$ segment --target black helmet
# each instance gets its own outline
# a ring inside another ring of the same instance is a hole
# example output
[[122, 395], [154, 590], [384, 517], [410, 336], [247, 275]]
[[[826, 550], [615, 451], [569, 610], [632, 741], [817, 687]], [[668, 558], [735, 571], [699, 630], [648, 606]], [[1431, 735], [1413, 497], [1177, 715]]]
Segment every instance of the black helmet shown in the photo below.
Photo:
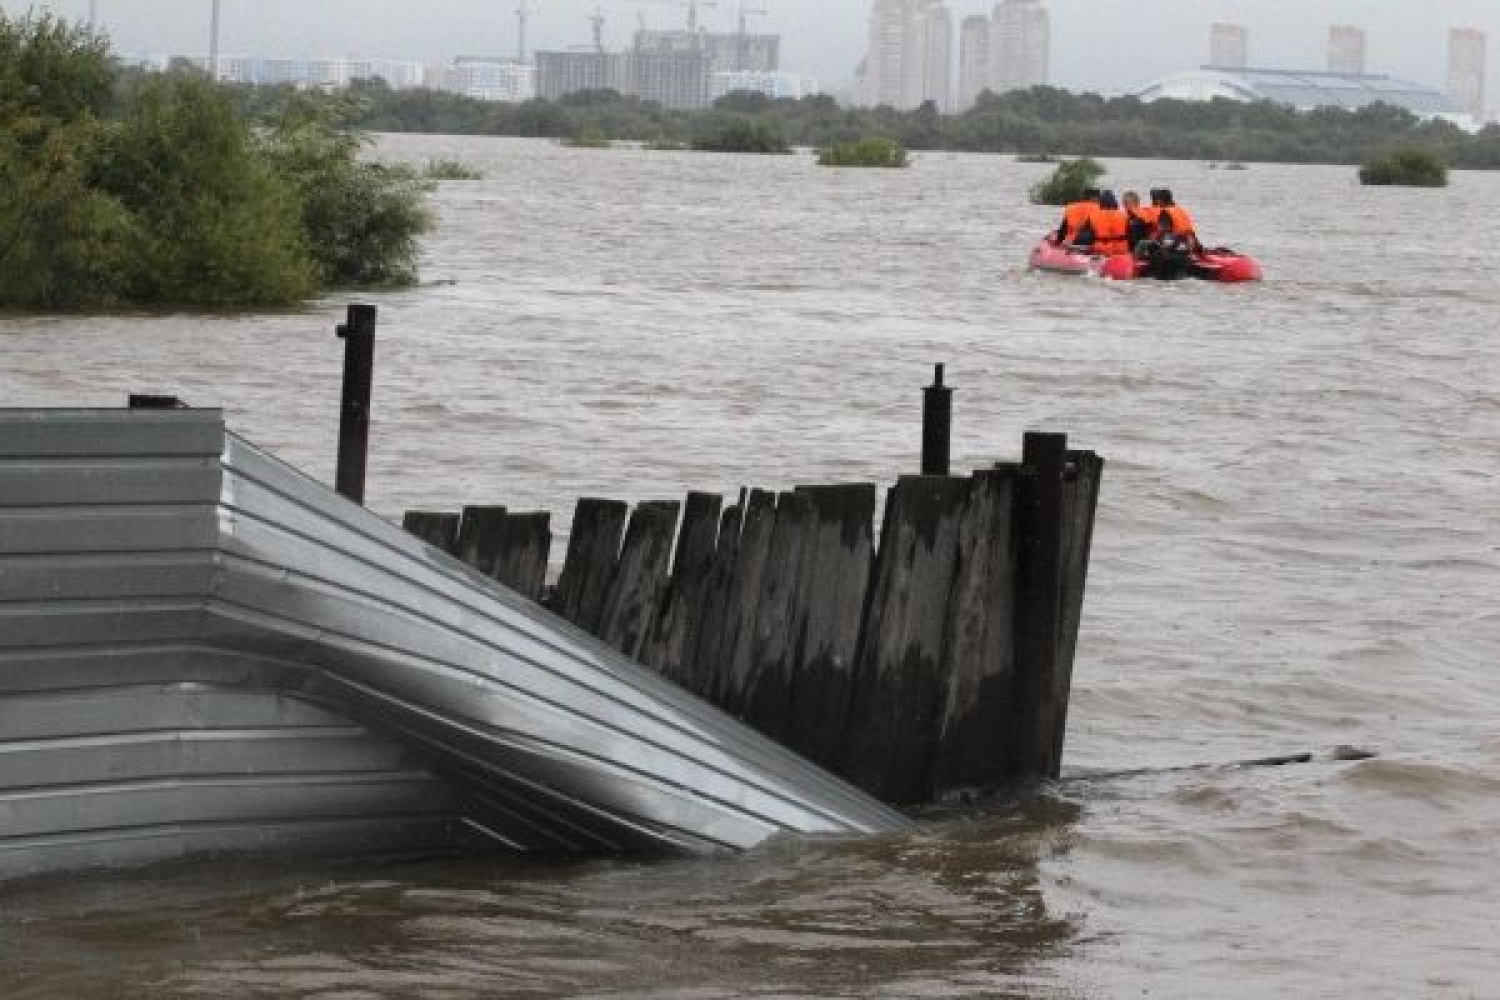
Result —
[[1149, 194], [1152, 205], [1163, 205], [1164, 189], [1158, 188], [1151, 188]]
[[1163, 188], [1160, 192], [1162, 200], [1162, 204], [1166, 206], [1171, 206], [1175, 205], [1175, 202], [1173, 194], [1170, 189]]
[[1115, 193], [1111, 190], [1106, 190], [1102, 192], [1099, 200], [1099, 204], [1101, 208], [1108, 210], [1118, 209], [1119, 205]]
[[1083, 200], [1088, 201], [1097, 201], [1101, 195], [1100, 189], [1095, 187], [1086, 187], [1083, 192]]

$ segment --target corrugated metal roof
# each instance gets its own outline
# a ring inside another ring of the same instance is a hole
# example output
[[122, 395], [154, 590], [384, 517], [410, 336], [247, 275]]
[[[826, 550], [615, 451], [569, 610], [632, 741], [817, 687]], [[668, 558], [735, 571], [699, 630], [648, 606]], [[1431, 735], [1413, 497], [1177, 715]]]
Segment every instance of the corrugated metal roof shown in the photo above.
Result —
[[647, 848], [710, 851], [746, 847], [778, 832], [856, 832], [898, 828], [904, 819], [537, 607], [225, 431], [217, 411], [0, 411], [0, 874], [160, 859], [191, 851], [319, 845], [371, 848], [465, 836], [516, 849], [577, 852]]

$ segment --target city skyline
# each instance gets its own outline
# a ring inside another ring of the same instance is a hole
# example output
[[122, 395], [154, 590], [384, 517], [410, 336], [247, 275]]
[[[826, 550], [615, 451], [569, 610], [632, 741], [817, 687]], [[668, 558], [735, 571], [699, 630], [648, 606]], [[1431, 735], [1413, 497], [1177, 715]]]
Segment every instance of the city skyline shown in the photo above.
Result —
[[[1053, 39], [1050, 77], [1058, 86], [1115, 93], [1131, 90], [1158, 76], [1204, 60], [1208, 25], [1218, 20], [1244, 24], [1253, 37], [1252, 63], [1267, 67], [1314, 68], [1326, 64], [1329, 27], [1350, 24], [1366, 31], [1368, 71], [1393, 73], [1443, 86], [1447, 81], [1449, 30], [1472, 28], [1500, 38], [1500, 6], [1486, 0], [1432, 0], [1418, 11], [1375, 0], [1326, 0], [1311, 17], [1305, 0], [1201, 0], [1186, 11], [1178, 0], [1047, 0]], [[277, 0], [222, 0], [224, 53], [279, 55], [339, 55], [444, 62], [463, 55], [503, 55], [516, 50], [516, 0], [438, 0], [417, 10], [396, 0], [321, 0], [317, 5], [296, 5]], [[769, 13], [749, 18], [749, 30], [783, 35], [785, 68], [817, 76], [835, 87], [850, 85], [867, 48], [870, 0], [825, 0], [814, 9], [793, 0], [757, 0], [747, 8]], [[209, 0], [92, 0], [101, 22], [122, 54], [207, 53]], [[594, 0], [530, 0], [529, 49], [587, 47]], [[603, 0], [605, 43], [622, 49], [642, 18], [654, 29], [680, 27], [687, 13], [675, 0]], [[91, 0], [56, 0], [46, 4], [0, 0], [0, 8], [13, 15], [44, 8], [74, 19], [87, 19]], [[704, 0], [698, 13], [705, 28], [734, 31], [739, 0], [709, 8]], [[958, 48], [957, 25], [967, 16], [992, 13], [994, 2], [952, 2], [955, 54]], [[1119, 39], [1119, 45], [1100, 44], [1100, 39]]]

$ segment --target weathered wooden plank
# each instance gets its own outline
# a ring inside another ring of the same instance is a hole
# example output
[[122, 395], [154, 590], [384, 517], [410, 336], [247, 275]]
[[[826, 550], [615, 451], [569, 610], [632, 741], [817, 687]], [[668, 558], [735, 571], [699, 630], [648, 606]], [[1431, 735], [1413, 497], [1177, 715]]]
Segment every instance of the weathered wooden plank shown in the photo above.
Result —
[[873, 523], [878, 491], [872, 483], [842, 486], [801, 487], [797, 490], [809, 502], [811, 522], [788, 626], [789, 633], [796, 638], [790, 724], [785, 739], [792, 748], [822, 765], [836, 766], [843, 745], [853, 691], [855, 659], [870, 581], [874, 552]]
[[598, 635], [610, 586], [615, 574], [629, 510], [628, 504], [618, 501], [583, 497], [576, 505], [564, 565], [551, 606], [558, 614], [591, 634]]
[[1018, 491], [1019, 467], [1011, 466], [976, 473], [960, 526], [958, 570], [950, 605], [944, 669], [947, 685], [934, 766], [933, 785], [936, 796], [965, 789], [994, 787], [1015, 777], [1012, 751], [1015, 741], [1015, 635], [1017, 548], [1015, 508]]
[[784, 743], [790, 743], [792, 690], [796, 641], [794, 614], [801, 563], [808, 553], [812, 521], [810, 499], [804, 494], [790, 492], [779, 495], [768, 560], [757, 605], [749, 675], [745, 677], [743, 719], [763, 734]]
[[503, 506], [465, 506], [457, 538], [455, 553], [460, 560], [479, 571], [487, 574], [491, 572], [501, 539], [507, 508]]
[[442, 551], [452, 554], [456, 551], [457, 542], [461, 518], [459, 514], [453, 513], [418, 511], [406, 512], [403, 518], [403, 529]]
[[719, 651], [710, 688], [710, 700], [734, 716], [743, 712], [749, 679], [753, 665], [756, 618], [775, 525], [775, 493], [752, 489], [747, 502]]
[[717, 494], [694, 492], [687, 496], [669, 587], [661, 612], [657, 618], [643, 661], [681, 684], [692, 671], [692, 654], [696, 647], [708, 601], [708, 589], [714, 566], [723, 498]]
[[666, 586], [680, 504], [675, 501], [653, 501], [639, 504], [631, 516], [616, 572], [606, 600], [599, 635], [602, 640], [638, 660], [647, 641]]
[[533, 601], [540, 601], [545, 584], [552, 538], [549, 512], [523, 513], [508, 513], [501, 522], [499, 535], [489, 573], [500, 582]]
[[702, 623], [692, 651], [690, 668], [683, 671], [678, 682], [700, 696], [712, 697], [721, 677], [726, 645], [725, 635], [730, 611], [746, 503], [746, 491], [742, 490], [739, 502], [727, 509], [721, 517], [714, 563], [706, 587], [705, 608], [701, 618]]
[[1052, 698], [1058, 707], [1054, 725], [1054, 759], [1060, 768], [1066, 731], [1074, 663], [1081, 622], [1095, 524], [1104, 468], [1104, 459], [1092, 451], [1068, 451], [1063, 491], [1063, 520], [1060, 586], [1060, 618], [1058, 664]]
[[850, 714], [850, 727], [840, 770], [853, 783], [890, 803], [915, 803], [929, 800], [935, 738], [946, 689], [942, 677], [949, 600], [955, 579], [960, 525], [970, 486], [968, 480], [944, 477], [910, 477], [901, 479], [889, 495], [885, 523], [856, 666], [856, 690]]
[[1063, 485], [1067, 438], [1060, 434], [1027, 433], [1023, 449], [1024, 474], [1021, 481], [1020, 526], [1020, 552], [1016, 634], [1017, 706], [1015, 765], [1018, 778], [1056, 778], [1060, 771], [1058, 728], [1066, 716], [1058, 702], [1063, 515]]

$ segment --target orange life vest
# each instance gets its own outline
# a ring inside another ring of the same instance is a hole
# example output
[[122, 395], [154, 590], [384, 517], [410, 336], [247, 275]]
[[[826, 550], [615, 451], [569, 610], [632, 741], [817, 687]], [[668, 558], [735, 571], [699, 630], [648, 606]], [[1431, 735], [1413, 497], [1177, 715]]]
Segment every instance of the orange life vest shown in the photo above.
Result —
[[1174, 205], [1160, 209], [1162, 218], [1161, 225], [1162, 229], [1180, 237], [1192, 238], [1196, 236], [1194, 224], [1190, 214], [1180, 206]]
[[1085, 200], [1071, 203], [1066, 206], [1062, 229], [1063, 242], [1068, 242], [1074, 239], [1079, 233], [1092, 212], [1097, 209], [1097, 204], [1093, 201]]
[[1128, 216], [1123, 209], [1107, 209], [1096, 206], [1089, 216], [1088, 221], [1095, 234], [1094, 252], [1111, 256], [1128, 253]]
[[1144, 205], [1131, 210], [1134, 215], [1145, 223], [1150, 232], [1154, 235], [1158, 228], [1162, 207], [1154, 205]]

